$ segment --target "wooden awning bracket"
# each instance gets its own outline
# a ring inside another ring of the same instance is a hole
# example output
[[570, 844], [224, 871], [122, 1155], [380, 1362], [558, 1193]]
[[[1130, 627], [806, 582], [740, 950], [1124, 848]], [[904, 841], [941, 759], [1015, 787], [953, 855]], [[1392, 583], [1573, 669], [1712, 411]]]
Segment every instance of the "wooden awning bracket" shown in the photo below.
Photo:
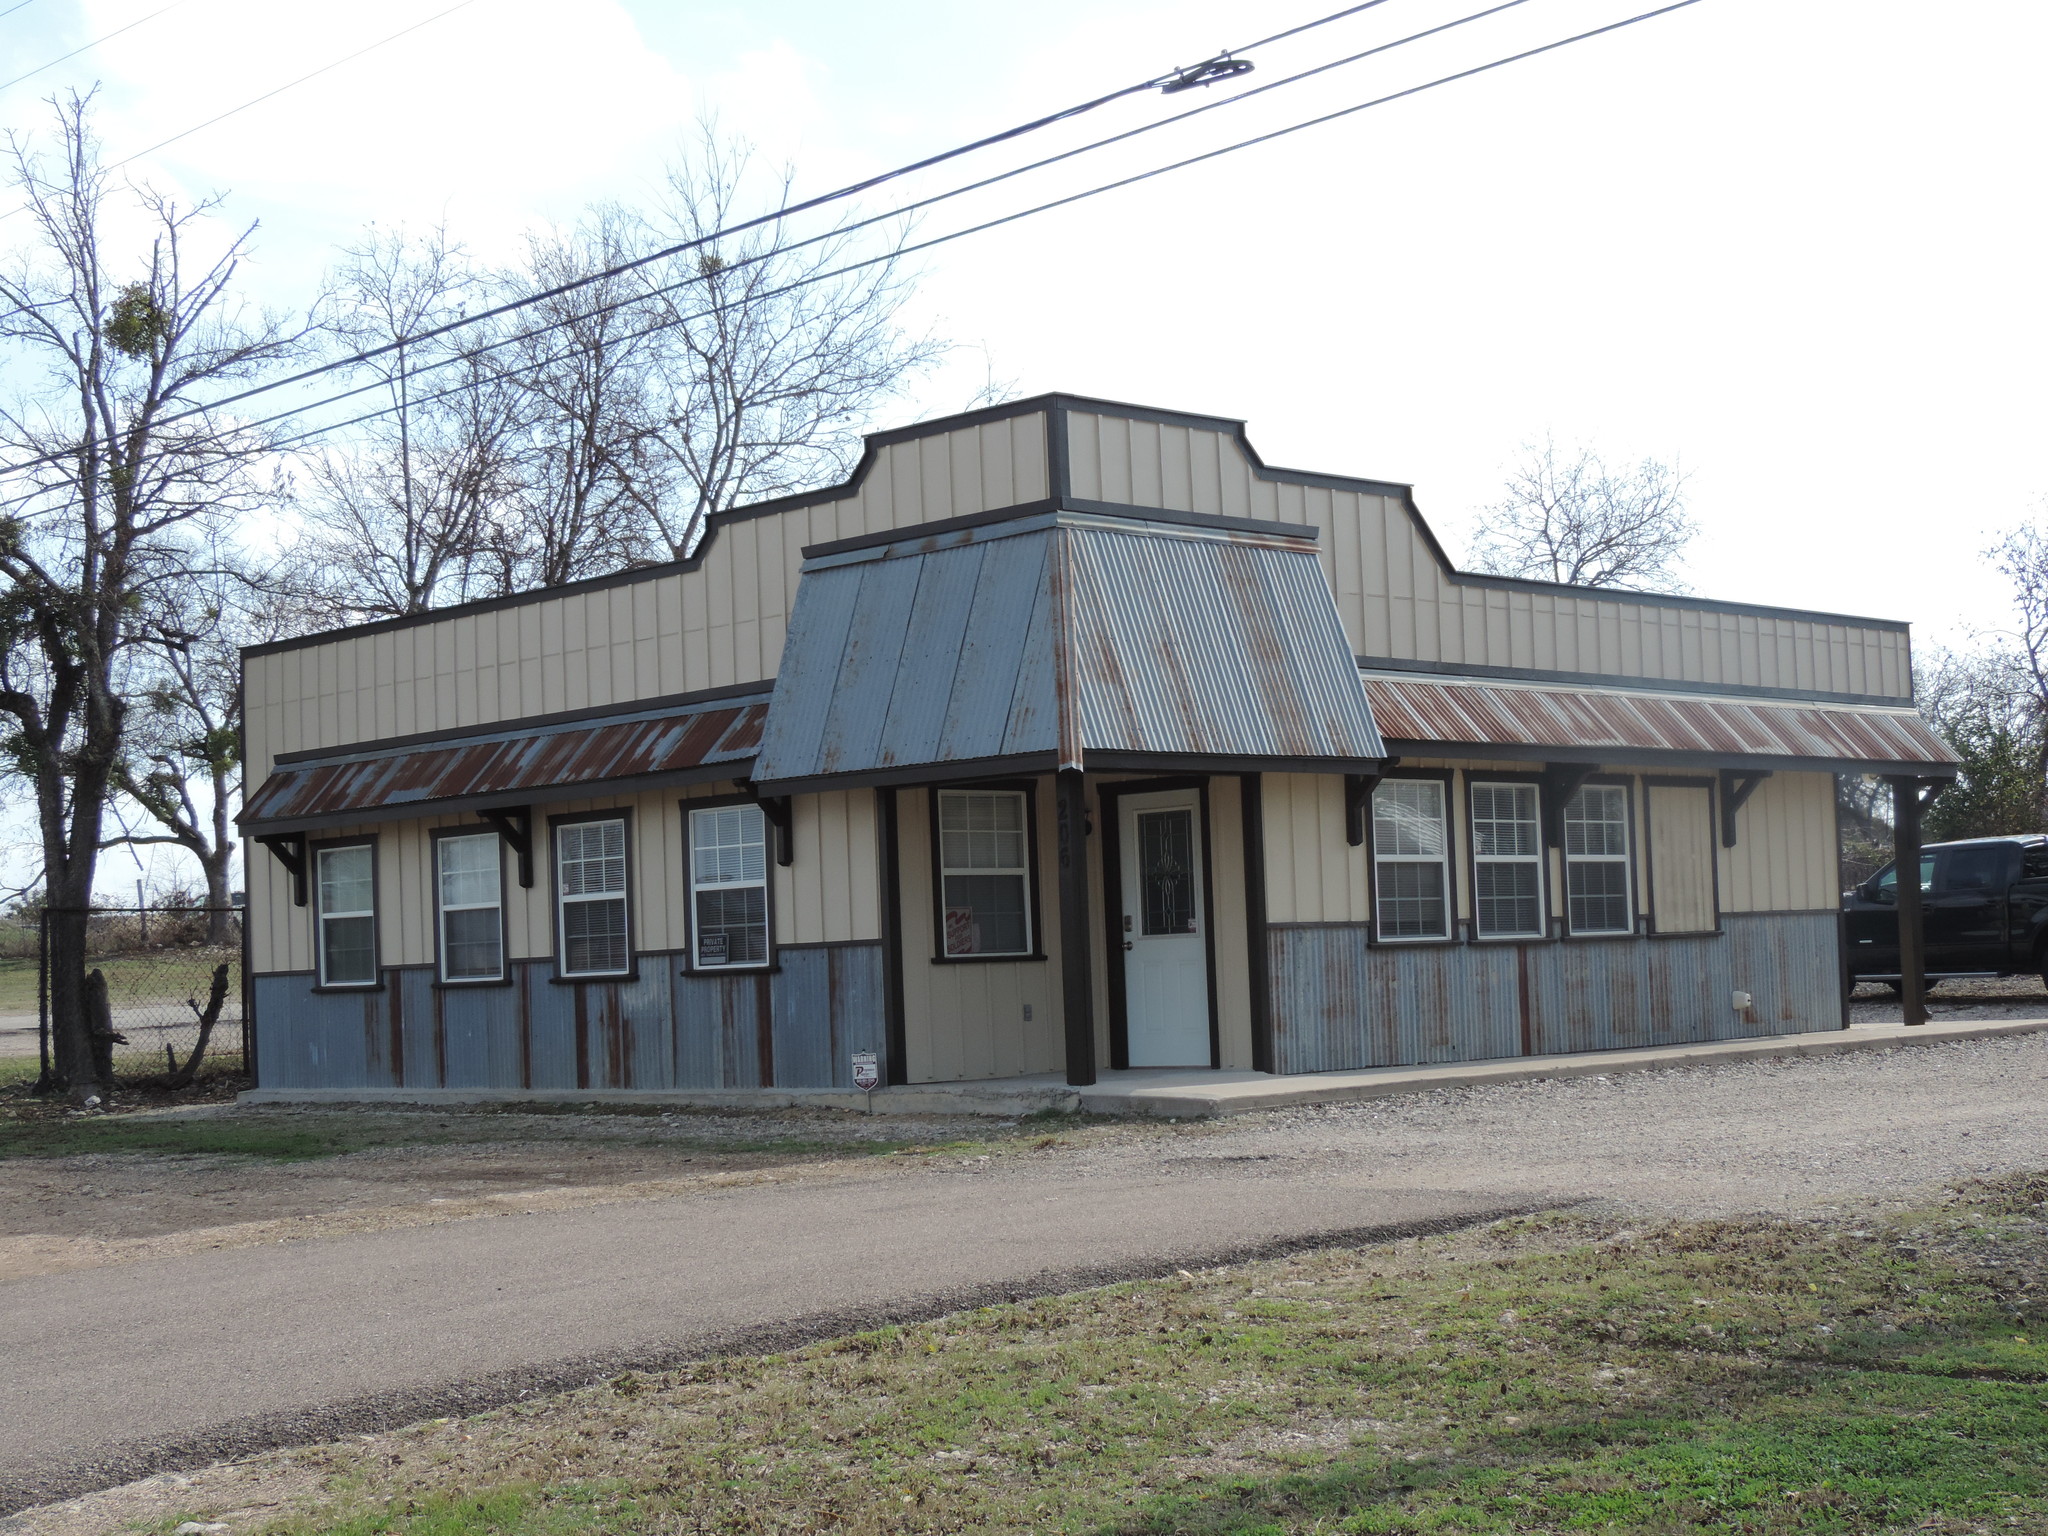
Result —
[[792, 809], [791, 798], [787, 796], [756, 796], [765, 819], [775, 828], [775, 859], [779, 867], [793, 866], [794, 858], [792, 830]]
[[294, 904], [299, 907], [307, 907], [309, 898], [308, 887], [307, 838], [305, 832], [257, 835], [256, 840], [265, 846], [291, 876]]
[[1953, 779], [1942, 778], [1923, 780], [1919, 798], [1919, 803], [1923, 811], [1947, 788], [1954, 783]]
[[1722, 769], [1718, 775], [1720, 803], [1721, 843], [1724, 848], [1735, 848], [1738, 841], [1738, 813], [1763, 782], [1772, 776], [1772, 771]]
[[1346, 842], [1353, 847], [1364, 846], [1366, 839], [1368, 814], [1373, 792], [1385, 775], [1379, 774], [1345, 774], [1344, 779]]
[[1594, 775], [1600, 771], [1598, 764], [1578, 763], [1546, 763], [1543, 769], [1541, 780], [1541, 809], [1545, 843], [1548, 848], [1560, 848], [1563, 843], [1563, 817], [1565, 806], [1574, 794]]
[[535, 884], [533, 849], [533, 812], [530, 806], [496, 807], [477, 811], [479, 818], [493, 827], [516, 856], [518, 884], [523, 888], [531, 889]]

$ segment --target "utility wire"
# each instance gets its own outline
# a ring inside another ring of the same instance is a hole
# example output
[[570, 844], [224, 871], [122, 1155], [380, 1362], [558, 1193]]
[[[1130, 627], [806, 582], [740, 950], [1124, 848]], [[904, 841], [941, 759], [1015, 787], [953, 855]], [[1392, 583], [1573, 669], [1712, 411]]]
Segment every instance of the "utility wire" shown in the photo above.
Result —
[[[187, 414], [234, 403], [407, 348], [448, 333], [607, 280], [721, 240], [839, 201], [919, 171], [1074, 117], [1130, 95], [1162, 87], [1204, 67], [1170, 71], [1063, 110], [710, 233], [647, 254], [417, 333], [193, 407]], [[1387, 2], [1370, 0], [1294, 30], [1302, 31]]]
[[[68, 60], [88, 51], [185, 3], [185, 0], [171, 0], [171, 2], [122, 27], [118, 28], [4, 83], [0, 83], [0, 93]], [[25, 5], [30, 0], [22, 0]], [[22, 8], [18, 4], [14, 9]]]
[[[862, 229], [907, 216], [952, 199], [1107, 146], [1113, 145], [1439, 34], [1525, 4], [1529, 0], [1502, 0], [1497, 4], [1465, 16], [1132, 129], [937, 194], [752, 256], [736, 259], [718, 268], [720, 277], [820, 244], [840, 240]], [[406, 366], [398, 377], [410, 379], [624, 308], [708, 282], [708, 275], [694, 274], [679, 281], [634, 292], [622, 298], [431, 361]], [[266, 425], [389, 386], [395, 378], [385, 376], [245, 425], [251, 427]], [[210, 408], [211, 403], [163, 419], [167, 422]], [[642, 331], [621, 340], [635, 339], [650, 333]], [[698, 314], [676, 324], [706, 317]]]
[[35, 2], [35, 0], [17, 0], [19, 2], [0, 12], [0, 19], [7, 17]]
[[263, 94], [103, 168], [109, 171], [118, 169], [286, 92], [379, 49], [473, 4], [476, 0], [459, 0], [455, 4]]
[[[794, 282], [754, 296], [762, 300], [929, 249], [1197, 165], [1543, 55], [1690, 7], [1700, 0], [1679, 0], [1667, 5], [1439, 77], [1271, 131], [1046, 202]], [[341, 421], [321, 425], [268, 445], [280, 449], [391, 414], [400, 407], [394, 405]], [[406, 407], [414, 409], [461, 392], [466, 383], [430, 395], [410, 398]], [[647, 328], [633, 335], [643, 336], [673, 324], [704, 318], [717, 312], [711, 310]], [[304, 407], [247, 425], [252, 427], [271, 424], [304, 412]], [[510, 377], [520, 370], [506, 368], [485, 382], [496, 382]]]
[[[1700, 0], [1678, 0], [1666, 5], [1370, 99], [1290, 125], [963, 228], [822, 273], [810, 274], [797, 282], [753, 296], [757, 299], [771, 298], [819, 282], [846, 275], [1197, 165], [1559, 50], [1688, 8]], [[392, 406], [341, 421], [324, 424], [268, 445], [282, 448], [390, 414], [400, 407]], [[243, 425], [243, 430], [287, 419], [333, 401], [328, 399]], [[459, 393], [467, 384], [407, 401], [411, 409]], [[715, 309], [646, 328], [635, 336], [716, 314]], [[51, 454], [0, 470], [22, 470], [70, 456]], [[31, 492], [4, 505], [20, 506], [41, 492]], [[518, 369], [503, 369], [490, 382], [511, 377]], [[364, 387], [373, 388], [390, 383], [387, 379]]]

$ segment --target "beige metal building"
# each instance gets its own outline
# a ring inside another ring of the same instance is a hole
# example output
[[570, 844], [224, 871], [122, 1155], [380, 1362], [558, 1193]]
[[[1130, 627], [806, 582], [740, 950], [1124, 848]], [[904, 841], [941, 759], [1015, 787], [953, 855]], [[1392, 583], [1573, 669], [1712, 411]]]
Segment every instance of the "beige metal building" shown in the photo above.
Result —
[[1157, 1066], [1304, 1072], [1816, 1030], [1842, 1024], [1833, 774], [1953, 775], [1953, 757], [1914, 711], [1907, 627], [1890, 622], [1456, 572], [1401, 485], [1266, 466], [1235, 421], [1050, 395], [874, 436], [846, 484], [719, 514], [690, 561], [254, 648], [246, 653], [247, 832], [274, 855], [250, 860], [250, 940], [259, 1084], [277, 1090], [708, 1093], [850, 1087], [857, 1053], [874, 1053], [888, 1083], [926, 1083]]

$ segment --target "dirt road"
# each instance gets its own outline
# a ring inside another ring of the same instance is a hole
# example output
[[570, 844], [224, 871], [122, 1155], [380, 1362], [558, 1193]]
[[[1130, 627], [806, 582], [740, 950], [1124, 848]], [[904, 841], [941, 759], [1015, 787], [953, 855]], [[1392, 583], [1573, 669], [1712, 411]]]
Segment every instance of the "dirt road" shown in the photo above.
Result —
[[986, 1155], [895, 1158], [593, 1205], [150, 1258], [19, 1279], [0, 1287], [0, 1510], [227, 1454], [484, 1405], [638, 1363], [803, 1337], [1111, 1276], [1147, 1274], [1264, 1246], [1307, 1245], [1360, 1230], [1454, 1222], [1501, 1209], [1583, 1200], [1642, 1214], [1797, 1213], [1907, 1195], [1957, 1175], [2048, 1166], [2048, 1035], [1887, 1053], [1528, 1084], [1188, 1126], [1109, 1127], [1063, 1132], [1070, 1145], [1013, 1144]]

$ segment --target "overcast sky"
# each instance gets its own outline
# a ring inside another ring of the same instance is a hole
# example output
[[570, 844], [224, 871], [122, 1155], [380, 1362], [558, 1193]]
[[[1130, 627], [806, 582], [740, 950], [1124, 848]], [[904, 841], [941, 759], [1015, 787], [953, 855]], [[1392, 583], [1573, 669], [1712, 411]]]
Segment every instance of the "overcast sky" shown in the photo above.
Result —
[[[1454, 552], [1521, 443], [1542, 436], [1683, 462], [1702, 534], [1688, 572], [1702, 594], [1912, 620], [1922, 645], [2000, 623], [2006, 599], [1982, 552], [2003, 527], [2044, 509], [2043, 91], [2048, 7], [2011, 0], [1704, 0], [1672, 15], [937, 249], [925, 256], [916, 318], [967, 345], [947, 370], [878, 425], [957, 408], [991, 368], [1025, 392], [1058, 389], [1243, 418], [1269, 462], [1406, 481]], [[140, 160], [128, 170], [185, 192], [226, 191], [232, 216], [262, 222], [255, 284], [269, 301], [302, 300], [338, 245], [368, 223], [448, 223], [482, 255], [510, 255], [522, 231], [602, 197], [646, 201], [694, 117], [707, 110], [796, 166], [800, 191], [825, 189], [1317, 17], [1338, 3], [895, 0], [895, 4], [472, 0], [413, 32]], [[35, 0], [0, 18], [0, 80], [145, 17], [138, 26], [0, 93], [6, 123], [40, 130], [51, 89], [103, 81], [105, 149], [119, 160], [449, 8], [453, 0], [356, 0], [348, 6], [165, 0]], [[1528, 0], [1500, 15], [926, 213], [927, 236], [1409, 86], [1646, 9], [1650, 0]], [[1388, 0], [1378, 7], [1255, 54], [1254, 85], [1479, 10], [1489, 1]], [[1220, 98], [1228, 87], [1167, 98], [1145, 94], [904, 187], [906, 197]]]

